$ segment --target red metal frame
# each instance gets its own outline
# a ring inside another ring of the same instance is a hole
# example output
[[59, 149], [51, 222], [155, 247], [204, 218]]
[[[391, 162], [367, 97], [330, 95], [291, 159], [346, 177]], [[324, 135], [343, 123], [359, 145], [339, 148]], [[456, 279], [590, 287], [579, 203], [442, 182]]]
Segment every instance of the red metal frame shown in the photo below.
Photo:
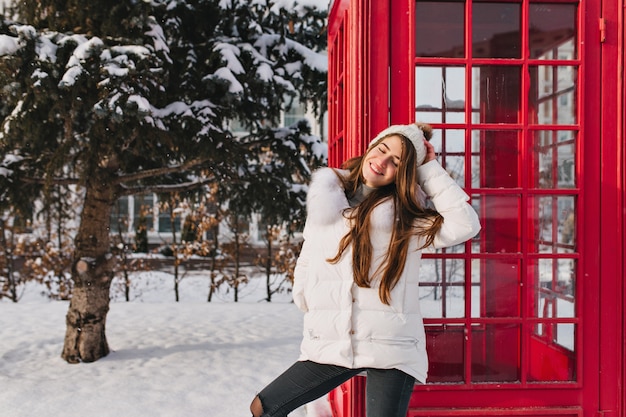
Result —
[[389, 3], [382, 1], [354, 0], [335, 0], [329, 18], [329, 79], [328, 101], [329, 111], [329, 165], [338, 166], [349, 157], [361, 154], [366, 148], [368, 141], [389, 124], [388, 104], [389, 100], [388, 81], [389, 55], [389, 33], [388, 29]]
[[329, 166], [338, 166], [346, 156], [344, 145], [346, 130], [345, 124], [347, 119], [345, 113], [347, 105], [346, 100], [345, 81], [347, 72], [346, 67], [347, 52], [346, 51], [348, 31], [348, 12], [349, 0], [338, 0], [331, 11], [329, 18], [328, 52], [329, 56], [328, 88], [329, 130], [328, 134]]
[[[518, 246], [533, 239], [532, 223], [522, 220], [536, 218], [538, 207], [530, 203], [536, 197], [556, 198], [573, 195], [579, 199], [577, 225], [579, 235], [578, 252], [573, 254], [524, 252], [520, 256], [510, 247], [505, 254], [488, 252], [483, 246], [479, 254], [472, 253], [469, 242], [462, 254], [437, 254], [424, 257], [437, 259], [466, 258], [466, 275], [471, 274], [471, 260], [476, 258], [484, 267], [491, 262], [509, 260], [520, 269], [526, 288], [533, 286], [533, 265], [540, 259], [553, 260], [553, 269], [558, 259], [573, 259], [577, 266], [576, 316], [571, 318], [541, 319], [527, 315], [535, 308], [532, 294], [520, 291], [519, 318], [472, 318], [468, 309], [463, 319], [428, 319], [424, 322], [432, 328], [462, 324], [470, 330], [472, 325], [511, 324], [519, 326], [521, 381], [513, 383], [484, 383], [469, 381], [459, 384], [428, 384], [416, 387], [408, 416], [465, 416], [508, 415], [610, 417], [625, 417], [626, 341], [624, 262], [626, 254], [624, 213], [626, 208], [625, 173], [626, 150], [623, 143], [625, 131], [626, 89], [623, 78], [626, 65], [624, 15], [626, 0], [537, 0], [532, 3], [579, 4], [578, 22], [579, 54], [577, 60], [533, 60], [526, 56], [497, 64], [527, 67], [531, 65], [575, 65], [578, 69], [578, 113], [576, 126], [550, 126], [548, 130], [578, 132], [576, 175], [579, 181], [576, 189], [534, 189], [534, 163], [528, 148], [534, 144], [534, 133], [547, 128], [529, 123], [530, 114], [523, 110], [516, 123], [500, 123], [496, 118], [474, 126], [468, 108], [465, 124], [432, 124], [437, 129], [466, 129], [465, 149], [471, 149], [472, 128], [517, 132], [517, 148], [522, 156], [516, 166], [501, 166], [513, 170], [518, 181], [504, 188], [465, 188], [475, 198], [485, 199], [480, 205], [484, 210], [490, 197], [519, 195], [518, 222], [510, 225], [519, 235]], [[329, 19], [329, 54], [330, 164], [336, 166], [349, 157], [362, 152], [370, 138], [389, 123], [408, 123], [415, 119], [415, 65], [441, 65], [446, 63], [438, 58], [415, 58], [414, 21], [415, 0], [335, 0]], [[330, 394], [334, 417], [364, 416], [364, 379], [358, 376]], [[544, 341], [550, 340], [552, 324], [569, 323], [577, 326], [576, 355]], [[520, 108], [529, 109], [529, 70], [520, 79]], [[470, 42], [466, 42], [465, 58], [453, 60], [454, 65], [487, 65], [493, 60], [470, 58]], [[527, 380], [527, 372], [541, 378], [548, 375], [562, 382], [538, 383]], [[464, 375], [472, 375], [472, 357], [469, 349], [465, 349]], [[466, 24], [471, 32], [471, 0], [466, 0]], [[487, 353], [507, 361], [507, 348]], [[487, 308], [506, 309], [512, 307], [492, 300]], [[547, 375], [539, 362], [539, 358], [556, 370]], [[539, 337], [533, 329], [542, 321], [546, 331]], [[522, 7], [522, 28], [529, 20], [528, 9]], [[483, 245], [496, 239], [483, 230]], [[502, 3], [526, 4], [529, 0], [498, 0]], [[471, 103], [472, 92], [466, 87], [465, 103]], [[463, 336], [472, 347], [474, 331]], [[471, 165], [465, 164], [465, 178], [470, 178]], [[481, 175], [496, 167], [492, 165], [481, 168]], [[493, 146], [486, 150], [496, 154], [503, 150]], [[466, 70], [466, 85], [470, 85], [472, 74]], [[466, 291], [471, 291], [472, 282], [465, 280]], [[572, 368], [577, 370], [575, 377], [566, 371]], [[523, 39], [522, 50], [527, 50], [527, 41]], [[552, 217], [557, 215], [553, 204]], [[480, 184], [487, 184], [488, 176]]]
[[601, 151], [596, 163], [600, 171], [601, 179], [599, 192], [600, 202], [599, 249], [599, 275], [600, 279], [599, 298], [599, 314], [600, 328], [598, 333], [599, 343], [598, 353], [599, 363], [599, 409], [609, 416], [622, 416], [626, 415], [625, 406], [626, 388], [624, 388], [626, 363], [624, 323], [626, 292], [624, 282], [624, 240], [626, 236], [624, 222], [625, 207], [624, 194], [624, 99], [624, 38], [626, 30], [624, 23], [625, 4], [624, 0], [603, 0], [598, 6], [600, 10], [598, 26], [603, 29], [600, 34], [600, 46], [595, 57], [602, 63], [602, 79], [598, 100], [602, 105], [597, 118], [589, 117], [587, 122], [592, 123], [601, 140]]
[[[626, 72], [626, 0], [620, 0], [616, 6], [618, 10], [614, 15], [618, 20], [617, 25], [617, 44], [618, 54], [622, 57], [616, 66], [617, 74], [623, 75], [618, 80], [616, 91], [621, 92], [621, 98], [618, 102], [616, 110], [618, 117], [617, 130], [616, 134], [617, 138], [622, 138], [619, 148], [620, 162], [620, 173], [621, 207], [626, 207], [626, 146], [624, 146], [623, 141], [626, 136], [626, 81], [623, 76]], [[621, 381], [622, 387], [620, 410], [622, 410], [622, 415], [626, 414], [626, 319], [622, 319], [622, 339], [620, 344], [622, 347], [621, 364], [622, 363]], [[626, 256], [626, 221], [621, 217], [621, 229], [623, 233], [621, 244], [622, 252], [622, 256], [616, 257], [621, 260], [621, 267], [619, 272], [622, 277], [626, 276], [626, 266], [625, 262]], [[626, 316], [626, 284], [622, 282], [622, 310], [615, 313], [620, 314], [622, 317]], [[623, 216], [623, 210], [622, 214], [617, 217]]]

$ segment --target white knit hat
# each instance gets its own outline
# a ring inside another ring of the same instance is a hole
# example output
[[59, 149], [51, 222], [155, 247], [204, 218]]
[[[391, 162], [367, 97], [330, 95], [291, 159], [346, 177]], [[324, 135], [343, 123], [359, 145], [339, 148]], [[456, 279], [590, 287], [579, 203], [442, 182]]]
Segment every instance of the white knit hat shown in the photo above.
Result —
[[421, 166], [424, 161], [427, 153], [426, 147], [423, 142], [425, 139], [424, 133], [418, 125], [414, 124], [410, 124], [406, 125], [393, 125], [383, 130], [370, 142], [369, 146], [371, 146], [379, 140], [385, 137], [393, 135], [401, 135], [407, 138], [413, 145], [416, 151], [416, 158], [417, 166]]

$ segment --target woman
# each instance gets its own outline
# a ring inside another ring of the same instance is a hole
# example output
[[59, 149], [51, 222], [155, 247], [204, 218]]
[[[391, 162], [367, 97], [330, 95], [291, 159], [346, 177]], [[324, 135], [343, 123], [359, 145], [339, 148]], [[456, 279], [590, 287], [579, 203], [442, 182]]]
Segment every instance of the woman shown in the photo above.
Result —
[[[426, 382], [428, 366], [423, 322], [419, 306], [419, 269], [422, 249], [429, 246], [440, 248], [458, 244], [472, 238], [480, 229], [476, 213], [467, 202], [469, 198], [437, 162], [433, 146], [427, 140], [433, 135], [430, 126], [422, 124], [393, 125], [379, 133], [362, 156], [346, 161], [343, 170], [324, 168], [314, 173], [307, 198], [307, 220], [303, 234], [304, 242], [296, 267], [293, 294], [295, 303], [304, 313], [304, 333], [299, 360], [255, 397], [250, 408], [254, 417], [272, 417], [285, 416], [294, 409], [321, 396], [361, 372], [366, 372], [366, 412], [368, 417], [405, 417], [414, 384]], [[430, 198], [434, 209], [426, 208], [425, 196]]]

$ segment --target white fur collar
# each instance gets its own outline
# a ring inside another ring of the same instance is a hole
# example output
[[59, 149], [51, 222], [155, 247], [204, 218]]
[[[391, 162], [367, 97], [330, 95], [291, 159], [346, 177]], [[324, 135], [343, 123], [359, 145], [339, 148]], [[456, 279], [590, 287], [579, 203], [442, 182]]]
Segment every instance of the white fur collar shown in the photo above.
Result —
[[[336, 222], [339, 218], [343, 217], [343, 212], [349, 205], [341, 182], [332, 168], [322, 168], [313, 173], [307, 196], [307, 221], [313, 224], [325, 225]], [[337, 173], [344, 176], [349, 172], [345, 170], [336, 170]]]
[[[307, 196], [307, 222], [312, 225], [318, 225], [320, 226], [332, 224], [344, 218], [343, 214], [344, 210], [350, 207], [348, 200], [341, 182], [337, 175], [348, 176], [348, 170], [334, 170], [331, 168], [323, 168], [313, 173], [312, 179]], [[393, 224], [394, 214], [393, 202], [389, 200], [378, 205], [372, 213], [371, 224], [372, 231], [391, 230]]]

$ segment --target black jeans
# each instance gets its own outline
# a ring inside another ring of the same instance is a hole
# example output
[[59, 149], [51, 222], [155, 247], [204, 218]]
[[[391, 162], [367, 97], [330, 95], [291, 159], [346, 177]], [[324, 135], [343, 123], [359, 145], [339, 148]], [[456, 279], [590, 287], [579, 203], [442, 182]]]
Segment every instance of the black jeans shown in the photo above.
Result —
[[324, 395], [347, 380], [364, 371], [367, 373], [366, 384], [366, 417], [405, 417], [415, 381], [414, 377], [396, 369], [351, 369], [333, 365], [321, 364], [309, 361], [303, 361], [295, 363], [260, 392], [258, 396], [262, 404], [264, 412], [261, 417], [285, 417], [293, 410]]

